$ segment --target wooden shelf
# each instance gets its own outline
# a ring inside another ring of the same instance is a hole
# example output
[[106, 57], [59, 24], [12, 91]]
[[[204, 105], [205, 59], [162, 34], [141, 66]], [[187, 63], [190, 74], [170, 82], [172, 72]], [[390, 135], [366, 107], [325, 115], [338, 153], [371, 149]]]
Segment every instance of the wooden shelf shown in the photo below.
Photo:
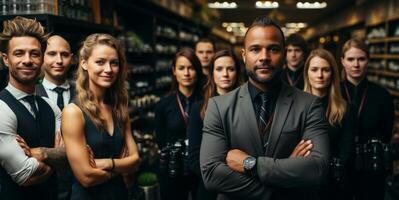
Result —
[[399, 111], [395, 111], [395, 116], [398, 117], [399, 117]]
[[396, 37], [392, 37], [386, 38], [386, 42], [399, 42], [399, 38], [397, 35]]
[[368, 39], [368, 42], [371, 44], [382, 43], [386, 42], [386, 39], [384, 38], [372, 38]]
[[372, 59], [398, 59], [399, 61], [399, 55], [393, 54], [371, 54], [370, 57]]
[[368, 42], [371, 44], [375, 44], [389, 42], [399, 42], [399, 37], [397, 36], [393, 37], [389, 37], [381, 38], [372, 38], [368, 39]]
[[392, 77], [397, 78], [399, 78], [399, 72], [390, 71], [386, 70], [379, 70], [371, 69], [369, 68], [368, 72], [369, 72], [376, 75], [380, 75]]
[[396, 91], [392, 89], [388, 89], [389, 92], [392, 96], [399, 97], [399, 91]]

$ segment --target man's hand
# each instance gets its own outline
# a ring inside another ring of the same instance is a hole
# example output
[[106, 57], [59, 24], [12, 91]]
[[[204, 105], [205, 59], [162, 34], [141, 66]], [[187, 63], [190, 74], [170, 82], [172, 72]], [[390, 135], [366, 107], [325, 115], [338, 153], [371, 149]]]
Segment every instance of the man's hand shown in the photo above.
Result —
[[30, 147], [29, 147], [25, 141], [21, 136], [17, 135], [16, 136], [16, 140], [20, 146], [24, 151], [26, 156], [30, 157], [32, 156]]
[[308, 157], [306, 156], [310, 155], [311, 150], [313, 147], [313, 143], [312, 145], [311, 140], [306, 140], [308, 141], [301, 140], [299, 144], [295, 147], [294, 151], [291, 153], [290, 158], [301, 157]]
[[60, 147], [64, 147], [64, 143], [61, 132], [59, 131], [57, 131], [55, 136], [54, 147], [55, 148]]
[[244, 159], [248, 157], [249, 155], [246, 153], [242, 151], [237, 149], [232, 149], [234, 150], [229, 150], [228, 154], [227, 152], [226, 162], [229, 167], [234, 171], [241, 173], [244, 173], [243, 163]]
[[47, 155], [45, 151], [42, 150], [45, 148], [39, 147], [35, 148], [32, 148], [30, 149], [31, 153], [31, 157], [33, 157], [37, 159], [38, 161], [43, 162], [47, 159]]

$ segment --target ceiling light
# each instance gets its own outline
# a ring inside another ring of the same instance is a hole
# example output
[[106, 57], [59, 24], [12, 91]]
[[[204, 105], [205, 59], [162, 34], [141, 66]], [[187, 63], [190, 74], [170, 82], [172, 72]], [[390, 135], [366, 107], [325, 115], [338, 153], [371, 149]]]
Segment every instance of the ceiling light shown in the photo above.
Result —
[[247, 28], [243, 22], [223, 22], [222, 25], [226, 30], [228, 32], [234, 33], [233, 34], [233, 35], [238, 36], [244, 36], [246, 31], [247, 31]]
[[287, 23], [284, 25], [288, 28], [297, 28], [301, 29], [302, 28], [306, 28], [307, 26], [307, 24], [305, 23], [299, 22], [301, 23]]
[[255, 6], [256, 8], [263, 9], [270, 9], [277, 8], [279, 7], [279, 3], [278, 2], [270, 1], [256, 1]]
[[208, 3], [208, 7], [210, 8], [217, 9], [233, 9], [238, 7], [237, 4], [238, 3], [232, 2], [228, 2], [224, 1], [226, 2], [220, 3], [221, 2]]
[[322, 9], [327, 7], [327, 3], [325, 2], [316, 2], [312, 3], [306, 2], [298, 2], [296, 5], [297, 8], [300, 9]]

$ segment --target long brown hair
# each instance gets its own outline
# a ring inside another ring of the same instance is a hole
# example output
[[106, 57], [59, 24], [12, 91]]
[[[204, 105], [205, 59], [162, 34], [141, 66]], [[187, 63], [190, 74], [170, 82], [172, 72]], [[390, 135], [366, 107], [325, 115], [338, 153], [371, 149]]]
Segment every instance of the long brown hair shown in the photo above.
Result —
[[219, 50], [221, 51], [216, 52], [214, 57], [212, 59], [210, 64], [209, 73], [208, 79], [204, 87], [204, 101], [202, 106], [201, 109], [200, 115], [202, 119], [204, 118], [207, 107], [207, 106], [209, 99], [217, 94], [217, 90], [216, 89], [217, 87], [214, 81], [214, 68], [215, 68], [214, 64], [217, 59], [223, 57], [228, 57], [232, 58], [234, 62], [234, 66], [237, 74], [235, 82], [231, 88], [229, 89], [232, 90], [236, 88], [242, 84], [241, 68], [238, 60], [234, 53], [228, 50]]
[[327, 111], [327, 117], [330, 124], [334, 126], [341, 123], [342, 120], [346, 111], [346, 107], [347, 103], [343, 98], [341, 94], [340, 87], [340, 77], [337, 63], [331, 53], [326, 50], [322, 49], [317, 49], [312, 51], [306, 61], [304, 68], [304, 91], [312, 94], [312, 89], [309, 81], [308, 72], [311, 59], [315, 57], [319, 57], [325, 60], [329, 63], [332, 72], [331, 81], [328, 90], [329, 105]]
[[[196, 80], [193, 94], [195, 98], [195, 100], [199, 100], [201, 97], [201, 91], [203, 84], [204, 80], [204, 76], [202, 72], [202, 67], [199, 59], [195, 54], [194, 50], [190, 48], [186, 47], [184, 47], [178, 52], [176, 54], [172, 62], [172, 70], [173, 72], [175, 70], [176, 66], [177, 59], [182, 56], [188, 59], [192, 65], [196, 73], [197, 80]], [[177, 80], [175, 74], [174, 76], [172, 71], [172, 79], [171, 88], [171, 89], [169, 93], [172, 94], [176, 93], [178, 90], [179, 84]]]
[[[105, 102], [112, 107], [113, 115], [117, 118], [118, 126], [122, 129], [122, 133], [124, 133], [126, 129], [126, 125], [128, 121], [128, 93], [124, 83], [126, 79], [127, 64], [124, 49], [116, 38], [108, 34], [100, 34], [96, 33], [88, 36], [83, 43], [79, 51], [79, 64], [80, 66], [83, 60], [87, 61], [91, 55], [94, 48], [98, 45], [106, 45], [116, 50], [119, 58], [119, 71], [116, 80], [111, 87], [106, 90], [105, 97]], [[105, 120], [100, 111], [97, 104], [95, 103], [93, 94], [89, 87], [89, 79], [88, 72], [79, 66], [77, 73], [76, 88], [76, 99], [79, 106], [90, 118], [96, 127], [97, 128], [104, 131], [106, 130], [106, 125]]]

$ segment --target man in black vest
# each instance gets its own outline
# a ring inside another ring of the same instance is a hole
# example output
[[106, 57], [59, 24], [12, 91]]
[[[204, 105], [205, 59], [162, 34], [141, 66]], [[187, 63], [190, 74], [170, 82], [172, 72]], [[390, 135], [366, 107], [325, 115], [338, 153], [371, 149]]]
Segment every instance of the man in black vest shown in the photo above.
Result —
[[4, 64], [9, 68], [9, 82], [6, 88], [0, 92], [0, 186], [0, 199], [11, 199], [15, 200], [24, 199], [57, 199], [57, 182], [54, 169], [59, 166], [65, 165], [65, 151], [64, 147], [60, 147], [62, 142], [59, 130], [60, 126], [60, 112], [59, 108], [51, 103], [49, 99], [39, 97], [35, 95], [35, 84], [40, 73], [40, 68], [42, 64], [46, 38], [43, 27], [35, 20], [19, 17], [4, 22], [4, 30], [0, 35], [1, 48]]
[[47, 46], [44, 55], [43, 67], [45, 74], [44, 78], [41, 84], [36, 84], [36, 94], [40, 96], [47, 97], [53, 102], [62, 110], [64, 106], [71, 102], [74, 96], [74, 89], [67, 80], [67, 76], [72, 62], [72, 55], [69, 43], [62, 37], [58, 35], [52, 35], [47, 41]]

